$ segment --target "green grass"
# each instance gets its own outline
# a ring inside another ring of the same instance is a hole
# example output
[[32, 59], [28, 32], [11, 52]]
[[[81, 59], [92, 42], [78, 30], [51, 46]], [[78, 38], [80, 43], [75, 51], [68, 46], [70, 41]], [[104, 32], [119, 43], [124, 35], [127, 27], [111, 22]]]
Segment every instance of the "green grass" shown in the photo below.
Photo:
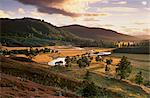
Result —
[[110, 56], [115, 57], [121, 58], [122, 56], [126, 56], [129, 60], [133, 66], [132, 68], [132, 72], [129, 78], [131, 80], [133, 80], [137, 72], [139, 72], [141, 70], [143, 74], [144, 78], [145, 81], [149, 81], [150, 79], [149, 77], [150, 73], [150, 55], [146, 54], [134, 54], [120, 53], [115, 53]]
[[[138, 96], [142, 96], [142, 98], [146, 98], [146, 94], [140, 87], [134, 86], [123, 81], [115, 79], [116, 78], [110, 78], [103, 76], [100, 75], [96, 73], [94, 73], [94, 70], [90, 70], [90, 81], [94, 82], [96, 85], [102, 88], [106, 88], [111, 90], [120, 89], [123, 91], [117, 91], [117, 90], [113, 92], [118, 92], [116, 93], [122, 96], [126, 96], [128, 98], [137, 98], [135, 96]], [[81, 69], [76, 66], [78, 65], [75, 65], [70, 68], [72, 70], [68, 71], [64, 71], [67, 69], [65, 67], [62, 72], [62, 68], [58, 71], [57, 69], [56, 72], [59, 72], [66, 75], [71, 78], [76, 78], [78, 80], [83, 80], [85, 76], [87, 70], [85, 69], [87, 68], [81, 68]], [[126, 95], [130, 93], [136, 95], [134, 96], [129, 96], [131, 95]], [[105, 98], [113, 98], [109, 96], [108, 96]]]
[[[122, 94], [126, 94], [131, 93], [137, 95], [138, 94], [142, 96], [144, 97], [142, 98], [146, 98], [146, 95], [143, 94], [146, 92], [142, 92], [144, 91], [140, 88], [135, 86], [133, 86], [123, 81], [114, 79], [115, 78], [109, 78], [98, 75], [94, 73], [91, 73], [91, 81], [92, 81], [97, 85], [101, 87], [112, 89], [114, 89], [114, 90], [119, 88], [123, 90], [124, 91], [119, 91], [118, 93]], [[133, 96], [126, 95], [126, 98], [128, 96], [128, 98], [135, 98]]]
[[146, 62], [150, 62], [150, 55], [148, 54], [136, 54], [122, 53], [114, 53], [110, 56], [116, 57], [120, 57], [125, 56], [129, 59], [140, 61]]

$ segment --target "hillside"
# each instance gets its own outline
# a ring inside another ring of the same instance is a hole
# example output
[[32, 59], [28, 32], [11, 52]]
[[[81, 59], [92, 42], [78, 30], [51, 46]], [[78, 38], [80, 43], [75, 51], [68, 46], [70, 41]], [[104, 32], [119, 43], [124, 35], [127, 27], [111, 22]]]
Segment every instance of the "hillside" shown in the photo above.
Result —
[[[34, 19], [30, 18], [14, 19], [1, 18], [0, 20], [1, 30], [0, 29], [1, 37], [1, 42], [3, 45], [12, 46], [36, 46], [51, 45], [55, 45], [57, 43], [62, 42], [60, 43], [67, 42], [65, 43], [70, 42], [73, 40], [77, 40], [80, 39], [76, 36], [70, 33], [56, 27], [49, 23], [45, 22], [42, 20]], [[72, 43], [73, 45], [73, 42]]]
[[21, 79], [20, 77], [10, 76], [12, 75], [1, 74], [1, 79], [0, 83], [2, 92], [0, 92], [0, 94], [2, 98], [17, 98], [15, 97], [22, 98], [33, 98], [37, 97], [46, 98], [44, 97], [49, 98], [67, 98], [63, 96], [56, 96], [56, 93], [57, 89], [50, 87], [41, 85], [28, 80]]
[[[1, 56], [0, 57], [1, 61], [1, 65], [2, 81], [0, 82], [1, 86], [4, 91], [2, 94], [2, 97], [8, 96], [17, 97], [23, 97], [21, 96], [28, 97], [33, 97], [37, 96], [39, 97], [48, 96], [50, 97], [55, 96], [56, 92], [61, 91], [64, 96], [74, 98], [79, 98], [79, 97], [76, 93], [81, 85], [83, 85], [83, 78], [86, 71], [85, 69], [71, 69], [69, 70], [63, 67], [58, 69], [59, 68], [51, 67], [49, 69], [47, 65], [45, 65], [39, 64], [26, 62], [26, 63], [18, 61], [12, 60], [12, 59]], [[145, 90], [139, 86], [135, 85], [112, 78], [108, 78], [104, 76], [93, 73], [90, 73], [90, 76], [92, 76], [92, 80], [99, 87], [100, 91], [101, 97], [114, 98], [145, 98], [147, 97], [149, 92]], [[113, 84], [113, 85], [110, 84], [114, 83]]]
[[[84, 82], [77, 80], [79, 79], [72, 78], [74, 77], [71, 78], [65, 75], [58, 72], [49, 71], [49, 69], [48, 68], [44, 68], [44, 65], [39, 66], [38, 67], [36, 63], [24, 63], [7, 58], [3, 57], [0, 57], [1, 59], [1, 64], [2, 64], [1, 68], [3, 75], [2, 79], [4, 80], [1, 83], [1, 87], [3, 87], [4, 91], [8, 86], [9, 90], [13, 89], [14, 92], [13, 95], [16, 97], [17, 96], [15, 95], [20, 95], [21, 92], [23, 96], [25, 92], [22, 92], [22, 89], [25, 89], [29, 91], [26, 91], [27, 95], [30, 93], [37, 92], [32, 89], [34, 89], [43, 88], [45, 85], [45, 89], [43, 89], [44, 92], [44, 90], [48, 92], [46, 92], [40, 95], [40, 96], [47, 95], [51, 90], [51, 94], [50, 95], [54, 94], [54, 91], [62, 91], [63, 95], [73, 98], [81, 98], [76, 95], [76, 92], [83, 83]], [[101, 96], [106, 96], [106, 93], [108, 97], [112, 96], [114, 98], [115, 98], [123, 95], [117, 94], [115, 92], [105, 89], [99, 88], [102, 90], [103, 90], [105, 94]], [[9, 91], [2, 93], [7, 95]], [[18, 89], [18, 92], [15, 92], [15, 90], [14, 89]], [[33, 87], [27, 86], [29, 85], [34, 85]], [[14, 95], [14, 93], [16, 93], [18, 94]], [[41, 91], [39, 90], [38, 90], [39, 92]], [[32, 96], [34, 95], [32, 94], [31, 94]], [[5, 96], [4, 94], [3, 98]], [[51, 88], [56, 88], [54, 89]], [[37, 95], [39, 96], [38, 93]], [[5, 76], [7, 77], [4, 77]], [[22, 81], [19, 81], [20, 80]]]
[[[49, 71], [48, 68], [44, 68], [48, 66], [46, 65], [40, 65], [36, 63], [22, 62], [14, 60], [1, 56], [0, 55], [1, 63], [1, 68], [2, 78], [1, 76], [2, 81], [0, 82], [1, 88], [2, 88], [4, 92], [0, 93], [0, 95], [4, 98], [11, 96], [18, 97], [23, 97], [21, 96], [28, 97], [33, 97], [37, 96], [41, 97], [45, 96], [46, 98], [50, 98], [56, 94], [57, 94], [56, 92], [60, 91], [62, 92], [64, 96], [75, 98], [79, 98], [71, 91], [74, 91], [81, 82], [76, 80], [73, 80], [61, 74], [54, 73]], [[69, 89], [66, 92], [63, 88], [65, 87]], [[71, 86], [67, 84], [70, 83], [71, 85]], [[60, 97], [58, 98], [62, 98], [64, 97]], [[6, 90], [7, 88], [7, 92]], [[16, 91], [17, 89], [17, 93]]]
[[97, 40], [102, 40], [117, 41], [125, 41], [136, 40], [136, 38], [132, 36], [127, 35], [119, 33], [118, 33], [115, 31], [107, 29], [100, 28], [96, 28], [88, 27], [77, 25], [71, 25], [69, 26], [64, 26], [60, 28], [64, 28], [62, 29], [69, 31], [74, 34], [80, 37], [92, 39]]
[[100, 28], [90, 28], [82, 26], [76, 25], [60, 27], [57, 27], [49, 23], [44, 21], [44, 20], [30, 18], [14, 19], [2, 18], [0, 19], [1, 31], [0, 29], [1, 37], [1, 44], [7, 46], [37, 46], [64, 45], [73, 45], [85, 47], [113, 47], [113, 46], [112, 42], [116, 41], [125, 40], [134, 40], [134, 37], [118, 33], [114, 31]]

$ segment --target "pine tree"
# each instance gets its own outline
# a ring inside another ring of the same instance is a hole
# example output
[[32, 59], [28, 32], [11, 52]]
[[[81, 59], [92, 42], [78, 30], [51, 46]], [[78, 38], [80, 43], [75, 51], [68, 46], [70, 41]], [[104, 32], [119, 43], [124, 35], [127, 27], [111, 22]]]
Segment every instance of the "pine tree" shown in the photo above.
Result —
[[144, 78], [143, 80], [142, 72], [141, 71], [137, 73], [135, 80], [136, 83], [139, 84], [143, 83]]
[[122, 60], [115, 66], [119, 66], [116, 68], [116, 72], [119, 77], [120, 75], [120, 79], [124, 79], [129, 76], [132, 70], [131, 63], [126, 59], [128, 58], [124, 56], [120, 59]]

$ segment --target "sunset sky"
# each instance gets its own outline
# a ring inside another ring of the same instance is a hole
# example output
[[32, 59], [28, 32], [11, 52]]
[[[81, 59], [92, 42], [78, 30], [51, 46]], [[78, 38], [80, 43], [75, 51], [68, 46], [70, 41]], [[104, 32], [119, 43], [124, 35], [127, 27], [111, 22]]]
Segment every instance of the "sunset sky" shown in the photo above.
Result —
[[128, 34], [133, 35], [150, 35], [150, 0], [0, 0], [0, 18], [17, 18], [30, 17], [34, 18], [43, 19], [48, 22], [52, 23], [53, 25], [60, 26], [68, 25], [73, 24], [78, 24], [90, 27], [98, 27], [110, 29], [117, 31], [120, 33]]

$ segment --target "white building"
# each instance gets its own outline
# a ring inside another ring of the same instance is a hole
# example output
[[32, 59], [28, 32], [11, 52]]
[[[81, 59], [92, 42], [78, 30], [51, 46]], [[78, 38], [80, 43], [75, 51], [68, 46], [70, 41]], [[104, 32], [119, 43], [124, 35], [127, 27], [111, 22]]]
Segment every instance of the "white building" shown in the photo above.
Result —
[[111, 52], [100, 52], [96, 55], [102, 55], [100, 56], [107, 55], [111, 55]]
[[[90, 54], [90, 56], [96, 56], [99, 55], [100, 56], [111, 55], [111, 52], [99, 52], [95, 54]], [[85, 56], [89, 56], [88, 54]]]
[[65, 61], [65, 56], [64, 58], [62, 57], [63, 58], [58, 58], [53, 60], [49, 62], [48, 61], [48, 65], [54, 66], [59, 64], [60, 65], [65, 66], [66, 62]]

